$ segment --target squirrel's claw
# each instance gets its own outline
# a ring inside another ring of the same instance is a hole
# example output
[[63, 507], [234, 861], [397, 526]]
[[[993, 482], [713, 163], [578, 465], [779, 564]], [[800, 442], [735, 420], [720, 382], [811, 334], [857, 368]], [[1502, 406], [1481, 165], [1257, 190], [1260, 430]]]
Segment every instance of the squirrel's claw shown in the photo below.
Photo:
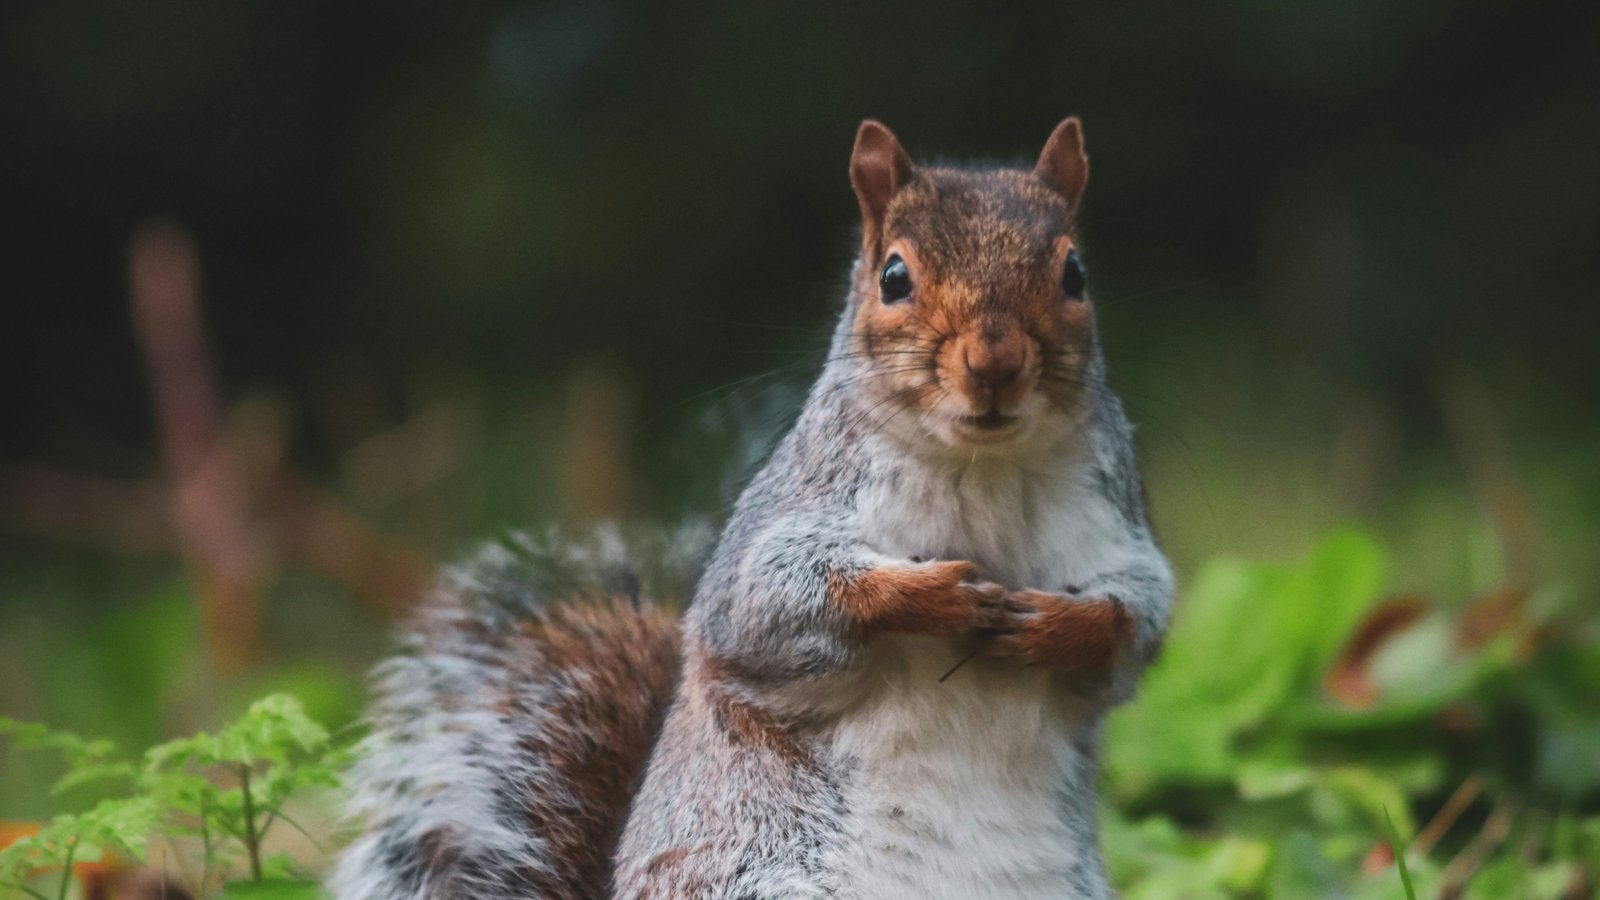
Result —
[[980, 652], [993, 657], [1012, 657], [1059, 670], [1088, 671], [1108, 671], [1114, 666], [1118, 653], [1132, 632], [1132, 619], [1120, 600], [1111, 596], [1090, 598], [1032, 590], [1010, 592], [1003, 604], [1003, 613], [982, 638]]
[[978, 632], [1004, 630], [1009, 620], [1008, 606], [1010, 594], [1002, 585], [988, 582], [964, 582], [957, 586], [972, 611], [971, 629]]

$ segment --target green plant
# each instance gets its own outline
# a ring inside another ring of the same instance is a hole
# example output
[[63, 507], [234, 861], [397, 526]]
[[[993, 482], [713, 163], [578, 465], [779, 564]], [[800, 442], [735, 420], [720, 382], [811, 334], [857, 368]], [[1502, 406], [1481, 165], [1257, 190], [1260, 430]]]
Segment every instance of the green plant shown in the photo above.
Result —
[[1400, 878], [1407, 900], [1416, 900], [1416, 893], [1412, 881], [1406, 856], [1408, 848], [1408, 842], [1403, 841], [1394, 826], [1392, 819], [1385, 809], [1385, 815], [1390, 843]]
[[135, 797], [119, 800], [103, 801], [87, 812], [58, 816], [32, 836], [18, 841], [0, 852], [0, 887], [10, 887], [41, 900], [48, 900], [47, 896], [29, 885], [29, 876], [32, 871], [61, 869], [54, 896], [59, 900], [67, 896], [74, 863], [98, 862], [107, 851], [115, 851], [133, 859], [144, 859], [148, 834], [160, 821], [162, 811], [158, 802], [149, 797]]
[[1138, 701], [1113, 716], [1108, 735], [1106, 845], [1114, 879], [1128, 898], [1329, 896], [1396, 898], [1465, 891], [1465, 896], [1552, 896], [1548, 893], [1478, 893], [1480, 884], [1556, 884], [1571, 892], [1594, 882], [1600, 825], [1595, 803], [1600, 736], [1584, 726], [1600, 711], [1600, 650], [1586, 634], [1593, 614], [1553, 591], [1499, 589], [1454, 608], [1410, 596], [1387, 600], [1388, 556], [1366, 536], [1344, 532], [1322, 542], [1302, 564], [1276, 565], [1217, 560], [1203, 566], [1183, 593], [1166, 652], [1147, 677]]
[[57, 816], [38, 831], [0, 852], [0, 884], [39, 898], [47, 897], [31, 885], [35, 871], [60, 869], [55, 896], [65, 897], [74, 862], [92, 861], [110, 849], [135, 862], [145, 862], [149, 836], [155, 830], [168, 840], [193, 837], [200, 842], [203, 868], [200, 883], [208, 883], [215, 863], [242, 853], [254, 889], [228, 888], [224, 896], [303, 897], [310, 888], [293, 882], [294, 866], [287, 858], [264, 855], [262, 839], [279, 822], [303, 831], [285, 812], [285, 803], [302, 789], [337, 786], [339, 772], [348, 761], [348, 749], [336, 743], [327, 731], [307, 717], [298, 700], [279, 693], [256, 701], [243, 716], [214, 735], [203, 733], [152, 747], [136, 762], [113, 760], [113, 745], [2, 718], [0, 730], [18, 746], [56, 750], [70, 766], [53, 790], [58, 793], [93, 782], [114, 781], [127, 784], [130, 796], [102, 801], [90, 811]]

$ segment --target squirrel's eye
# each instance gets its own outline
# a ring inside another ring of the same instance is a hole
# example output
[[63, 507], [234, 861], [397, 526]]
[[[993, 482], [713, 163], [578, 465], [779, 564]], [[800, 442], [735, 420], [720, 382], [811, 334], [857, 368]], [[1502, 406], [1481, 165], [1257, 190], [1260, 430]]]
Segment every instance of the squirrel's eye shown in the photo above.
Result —
[[1082, 299], [1086, 288], [1087, 273], [1074, 248], [1068, 252], [1062, 276], [1062, 285], [1063, 291], [1067, 297], [1075, 299]]
[[881, 300], [885, 303], [896, 303], [904, 300], [910, 295], [912, 287], [909, 269], [904, 260], [897, 253], [889, 256], [880, 275]]

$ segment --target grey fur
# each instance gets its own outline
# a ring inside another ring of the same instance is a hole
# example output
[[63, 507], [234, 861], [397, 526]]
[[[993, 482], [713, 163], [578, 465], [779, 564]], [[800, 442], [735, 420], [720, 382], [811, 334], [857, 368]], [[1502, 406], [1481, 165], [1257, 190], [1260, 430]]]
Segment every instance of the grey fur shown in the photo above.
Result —
[[[350, 808], [366, 831], [343, 853], [329, 886], [340, 900], [390, 900], [444, 898], [583, 897], [603, 889], [605, 873], [579, 872], [550, 842], [566, 828], [588, 821], [603, 833], [620, 829], [621, 812], [586, 808], [548, 750], [553, 744], [580, 748], [589, 741], [607, 742], [606, 726], [547, 710], [616, 708], [627, 719], [613, 738], [639, 742], [654, 730], [643, 717], [658, 716], [670, 697], [676, 636], [649, 627], [652, 598], [685, 597], [709, 545], [709, 530], [692, 526], [668, 535], [635, 535], [630, 540], [610, 528], [589, 535], [517, 534], [487, 545], [466, 561], [444, 570], [437, 590], [403, 637], [403, 652], [375, 670], [378, 699], [368, 716], [373, 729], [348, 780]], [[584, 665], [556, 665], [549, 653], [581, 651]], [[540, 822], [529, 810], [546, 810], [563, 820]], [[592, 821], [603, 814], [618, 817], [614, 827]], [[620, 687], [634, 696], [595, 694]], [[558, 648], [545, 637], [559, 633], [565, 642]]]
[[[1105, 712], [1132, 695], [1139, 674], [1159, 649], [1172, 595], [1172, 577], [1150, 531], [1128, 423], [1091, 334], [1079, 405], [1035, 458], [1016, 464], [923, 451], [894, 418], [905, 413], [861, 389], [872, 363], [853, 351], [854, 294], [835, 332], [831, 357], [792, 429], [739, 497], [682, 622], [683, 671], [617, 845], [610, 891], [617, 898], [890, 897], [876, 871], [909, 872], [936, 895], [1104, 898], [1111, 894], [1098, 848], [1095, 793], [1099, 736]], [[605, 702], [580, 676], [536, 659], [510, 660], [508, 634], [529, 621], [559, 620], [555, 598], [620, 598], [647, 608], [651, 597], [675, 597], [692, 565], [656, 566], [672, 574], [629, 575], [623, 541], [603, 537], [568, 551], [559, 543], [524, 544], [522, 556], [495, 549], [447, 576], [445, 589], [405, 656], [380, 668], [375, 737], [356, 779], [358, 803], [371, 829], [345, 857], [333, 884], [341, 900], [441, 897], [584, 897], [562, 854], [525, 815], [564, 807], [560, 779], [534, 748], [582, 738], [562, 715], [495, 716], [494, 699], [510, 692], [538, 711], [558, 692], [570, 703]], [[965, 559], [1008, 588], [1063, 592], [1060, 602], [1112, 597], [1132, 615], [1132, 642], [1112, 673], [1094, 678], [1026, 671], [1014, 660], [979, 660], [948, 688], [925, 672], [957, 649], [949, 641], [862, 641], [829, 595], [831, 583], [886, 565], [910, 566], [924, 559]], [[994, 735], [1001, 759], [975, 757], [977, 769], [907, 781], [899, 760], [938, 755], [914, 719], [949, 714], [956, 748], [986, 739], [986, 697], [1011, 710], [1037, 696], [1026, 733]], [[975, 811], [977, 832], [993, 847], [1024, 846], [1015, 868], [997, 868], [954, 837], [949, 822], [928, 820], [940, 790], [969, 775], [998, 783], [1037, 784], [1037, 792]], [[1020, 555], [1005, 542], [1019, 528], [1095, 546], [1055, 544]], [[948, 235], [952, 258], [987, 232], [970, 221]], [[640, 680], [639, 715], [655, 715], [669, 697]], [[918, 528], [915, 515], [973, 517], [959, 528]], [[976, 204], [962, 215], [1012, 214], [1012, 206]], [[902, 717], [874, 731], [874, 702]], [[894, 784], [919, 795], [900, 804]]]
[[[850, 760], [825, 760], [829, 717], [850, 698], [849, 674], [858, 670], [867, 648], [850, 640], [823, 590], [827, 572], [869, 568], [876, 553], [851, 529], [855, 494], [866, 481], [893, 481], [908, 459], [885, 457], [873, 441], [875, 425], [849, 390], [849, 362], [832, 365], [821, 377], [798, 422], [739, 500], [684, 621], [689, 657], [718, 661], [717, 675], [690, 672], [668, 719], [619, 851], [617, 897], [744, 897], [851, 896], [833, 872], [814, 870], [818, 844], [840, 839], [839, 785], [853, 777]], [[1172, 586], [1162, 571], [1137, 568], [1103, 574], [1080, 585], [1085, 593], [1116, 595], [1135, 613], [1135, 646], [1110, 684], [1096, 689], [1075, 682], [1068, 688], [1103, 709], [1131, 697], [1137, 677], [1158, 648]], [[1086, 433], [1096, 484], [1121, 512], [1129, 531], [1149, 536], [1128, 423], [1119, 402], [1102, 383], [1097, 390]], [[1096, 766], [1097, 723], [1084, 728], [1078, 769], [1060, 791], [1062, 818], [1086, 854], [1072, 865], [1077, 897], [1106, 897], [1105, 873], [1097, 853]], [[779, 715], [786, 730], [825, 759], [816, 768], [798, 772], [767, 747], [740, 747], [706, 712], [709, 692], [729, 690]], [[691, 847], [689, 859], [670, 872], [658, 865], [661, 857]]]

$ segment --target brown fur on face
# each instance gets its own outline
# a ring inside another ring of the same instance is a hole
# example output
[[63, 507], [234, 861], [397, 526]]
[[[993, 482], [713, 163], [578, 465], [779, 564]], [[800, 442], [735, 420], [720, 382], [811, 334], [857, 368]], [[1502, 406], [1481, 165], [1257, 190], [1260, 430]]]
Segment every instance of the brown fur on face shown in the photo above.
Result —
[[[878, 192], [863, 200], [863, 246], [854, 289], [851, 354], [866, 368], [869, 399], [895, 413], [913, 413], [924, 427], [955, 445], [1002, 443], [1051, 418], [1072, 422], [1082, 415], [1086, 373], [1094, 348], [1094, 313], [1088, 299], [1066, 297], [1060, 283], [1068, 252], [1074, 248], [1074, 204], [1088, 169], [1075, 119], [1054, 134], [1036, 170], [966, 170], [909, 167], [897, 145], [885, 149], [882, 125], [871, 131], [870, 155], [853, 161], [852, 176], [857, 187], [876, 184]], [[878, 279], [887, 260], [898, 253], [911, 274], [912, 294], [900, 302], [883, 303]], [[874, 183], [870, 166], [879, 159], [884, 170]], [[879, 198], [885, 184], [894, 186], [886, 204]]]

